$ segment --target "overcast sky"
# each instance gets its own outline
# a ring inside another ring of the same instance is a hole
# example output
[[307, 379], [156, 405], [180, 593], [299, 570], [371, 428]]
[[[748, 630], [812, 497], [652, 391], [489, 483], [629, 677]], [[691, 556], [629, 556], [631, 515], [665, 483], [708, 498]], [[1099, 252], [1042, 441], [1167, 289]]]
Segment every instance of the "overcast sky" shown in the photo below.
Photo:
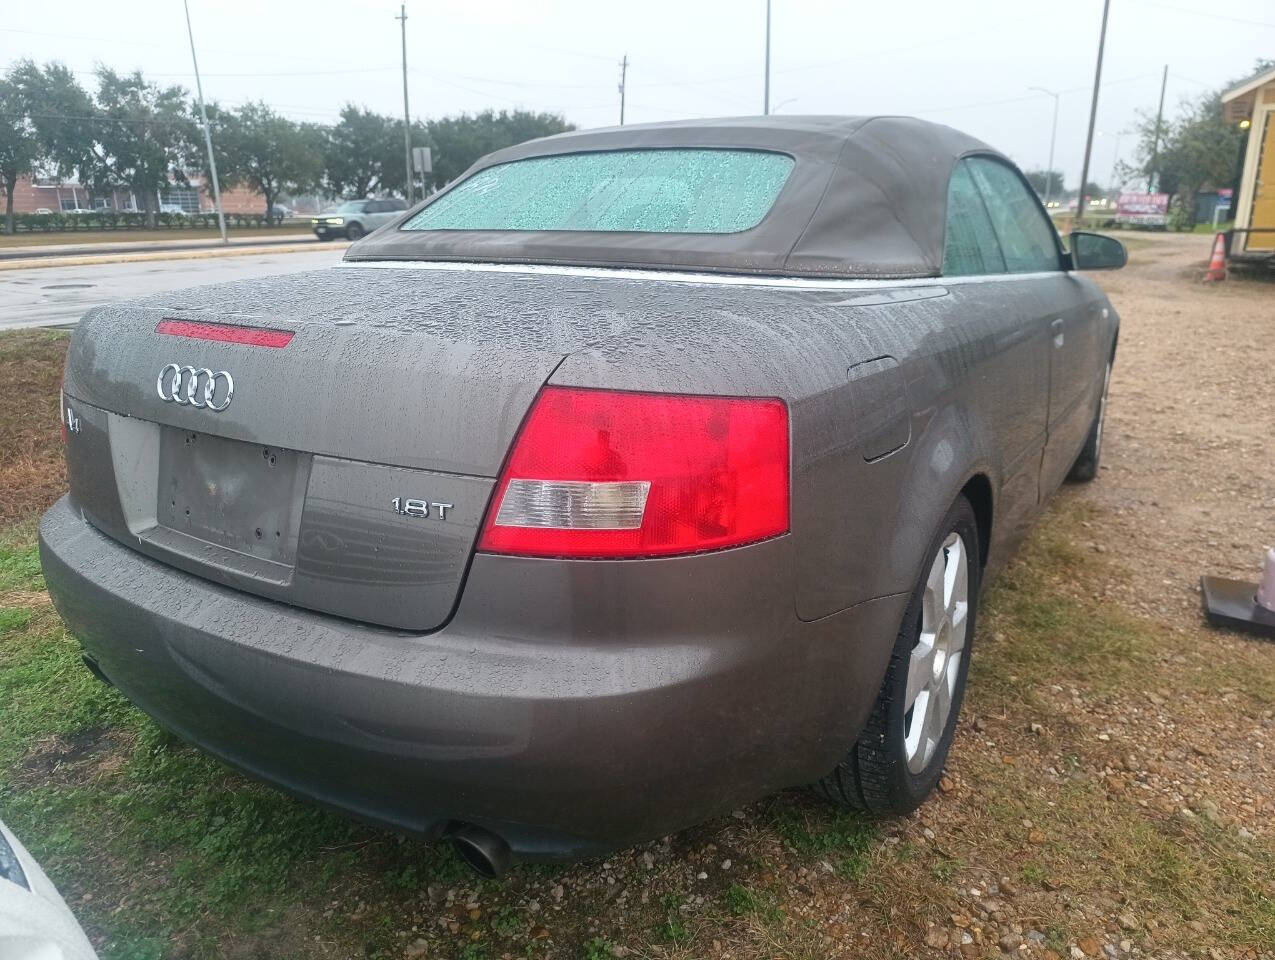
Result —
[[[1073, 186], [1080, 173], [1102, 0], [899, 0], [892, 2], [773, 0], [771, 109], [782, 113], [910, 114], [952, 125], [980, 137], [1028, 168], [1046, 166], [1054, 100], [1029, 89], [1036, 85], [1061, 92], [1056, 163]], [[619, 60], [629, 55], [627, 122], [761, 113], [765, 0], [477, 0], [471, 2], [408, 0], [409, 98], [413, 117], [427, 118], [490, 107], [559, 111], [579, 127], [610, 126], [618, 121]], [[206, 97], [229, 105], [259, 98], [296, 119], [333, 121], [346, 100], [392, 114], [402, 113], [398, 6], [380, 0], [190, 0]], [[1107, 184], [1116, 154], [1128, 160], [1136, 138], [1127, 134], [1138, 109], [1155, 110], [1163, 66], [1170, 67], [1166, 111], [1249, 70], [1257, 56], [1275, 57], [1275, 0], [1112, 0], [1091, 179]], [[8, 0], [0, 27], [0, 66], [22, 56], [63, 60], [89, 82], [96, 62], [195, 89], [181, 0], [62, 0], [55, 6]]]

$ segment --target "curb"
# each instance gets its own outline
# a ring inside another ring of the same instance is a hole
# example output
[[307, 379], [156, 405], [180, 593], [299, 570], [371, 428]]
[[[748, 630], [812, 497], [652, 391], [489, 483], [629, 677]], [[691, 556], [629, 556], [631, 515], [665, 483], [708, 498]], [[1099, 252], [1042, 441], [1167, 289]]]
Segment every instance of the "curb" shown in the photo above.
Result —
[[349, 246], [349, 242], [336, 241], [320, 245], [313, 242], [290, 245], [274, 245], [158, 251], [92, 255], [48, 256], [0, 260], [0, 271], [71, 266], [85, 266], [107, 264], [151, 261], [197, 259], [280, 253], [291, 253], [329, 249], [340, 250]]

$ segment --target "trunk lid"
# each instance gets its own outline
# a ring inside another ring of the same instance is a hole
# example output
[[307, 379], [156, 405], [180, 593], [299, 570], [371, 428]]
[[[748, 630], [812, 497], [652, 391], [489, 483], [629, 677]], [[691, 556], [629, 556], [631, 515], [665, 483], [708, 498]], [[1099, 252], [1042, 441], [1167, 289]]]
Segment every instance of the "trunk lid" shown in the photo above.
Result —
[[[537, 392], [565, 355], [619, 328], [615, 311], [587, 309], [572, 296], [532, 297], [527, 277], [340, 267], [330, 270], [199, 288], [93, 310], [76, 330], [68, 356], [65, 393], [79, 428], [68, 439], [67, 458], [73, 498], [93, 525], [155, 558], [224, 584], [312, 609], [388, 626], [424, 632], [445, 623], [455, 603], [495, 478], [519, 425]], [[230, 329], [261, 328], [285, 333], [274, 346], [157, 332], [162, 322], [175, 320]], [[219, 374], [210, 399], [203, 392], [206, 374], [188, 391], [194, 370]]]

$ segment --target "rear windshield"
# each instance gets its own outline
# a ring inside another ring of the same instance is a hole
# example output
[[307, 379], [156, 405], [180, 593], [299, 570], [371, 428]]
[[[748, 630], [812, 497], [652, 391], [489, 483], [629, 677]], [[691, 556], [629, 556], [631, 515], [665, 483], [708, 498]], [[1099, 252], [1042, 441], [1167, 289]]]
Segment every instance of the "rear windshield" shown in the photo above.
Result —
[[757, 225], [769, 211], [795, 164], [791, 156], [767, 151], [712, 149], [650, 149], [569, 154], [525, 159], [483, 169], [435, 200], [402, 226], [403, 230], [573, 231], [723, 234], [744, 231]]

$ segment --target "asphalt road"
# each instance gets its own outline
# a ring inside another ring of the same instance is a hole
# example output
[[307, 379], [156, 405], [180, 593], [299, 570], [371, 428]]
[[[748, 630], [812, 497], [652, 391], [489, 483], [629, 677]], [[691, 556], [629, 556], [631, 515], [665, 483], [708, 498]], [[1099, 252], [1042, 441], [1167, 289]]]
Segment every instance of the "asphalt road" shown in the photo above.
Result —
[[338, 248], [304, 252], [169, 260], [160, 260], [0, 271], [0, 330], [26, 327], [74, 325], [83, 313], [94, 306], [138, 296], [229, 280], [289, 273], [322, 268], [338, 263], [344, 251]]

